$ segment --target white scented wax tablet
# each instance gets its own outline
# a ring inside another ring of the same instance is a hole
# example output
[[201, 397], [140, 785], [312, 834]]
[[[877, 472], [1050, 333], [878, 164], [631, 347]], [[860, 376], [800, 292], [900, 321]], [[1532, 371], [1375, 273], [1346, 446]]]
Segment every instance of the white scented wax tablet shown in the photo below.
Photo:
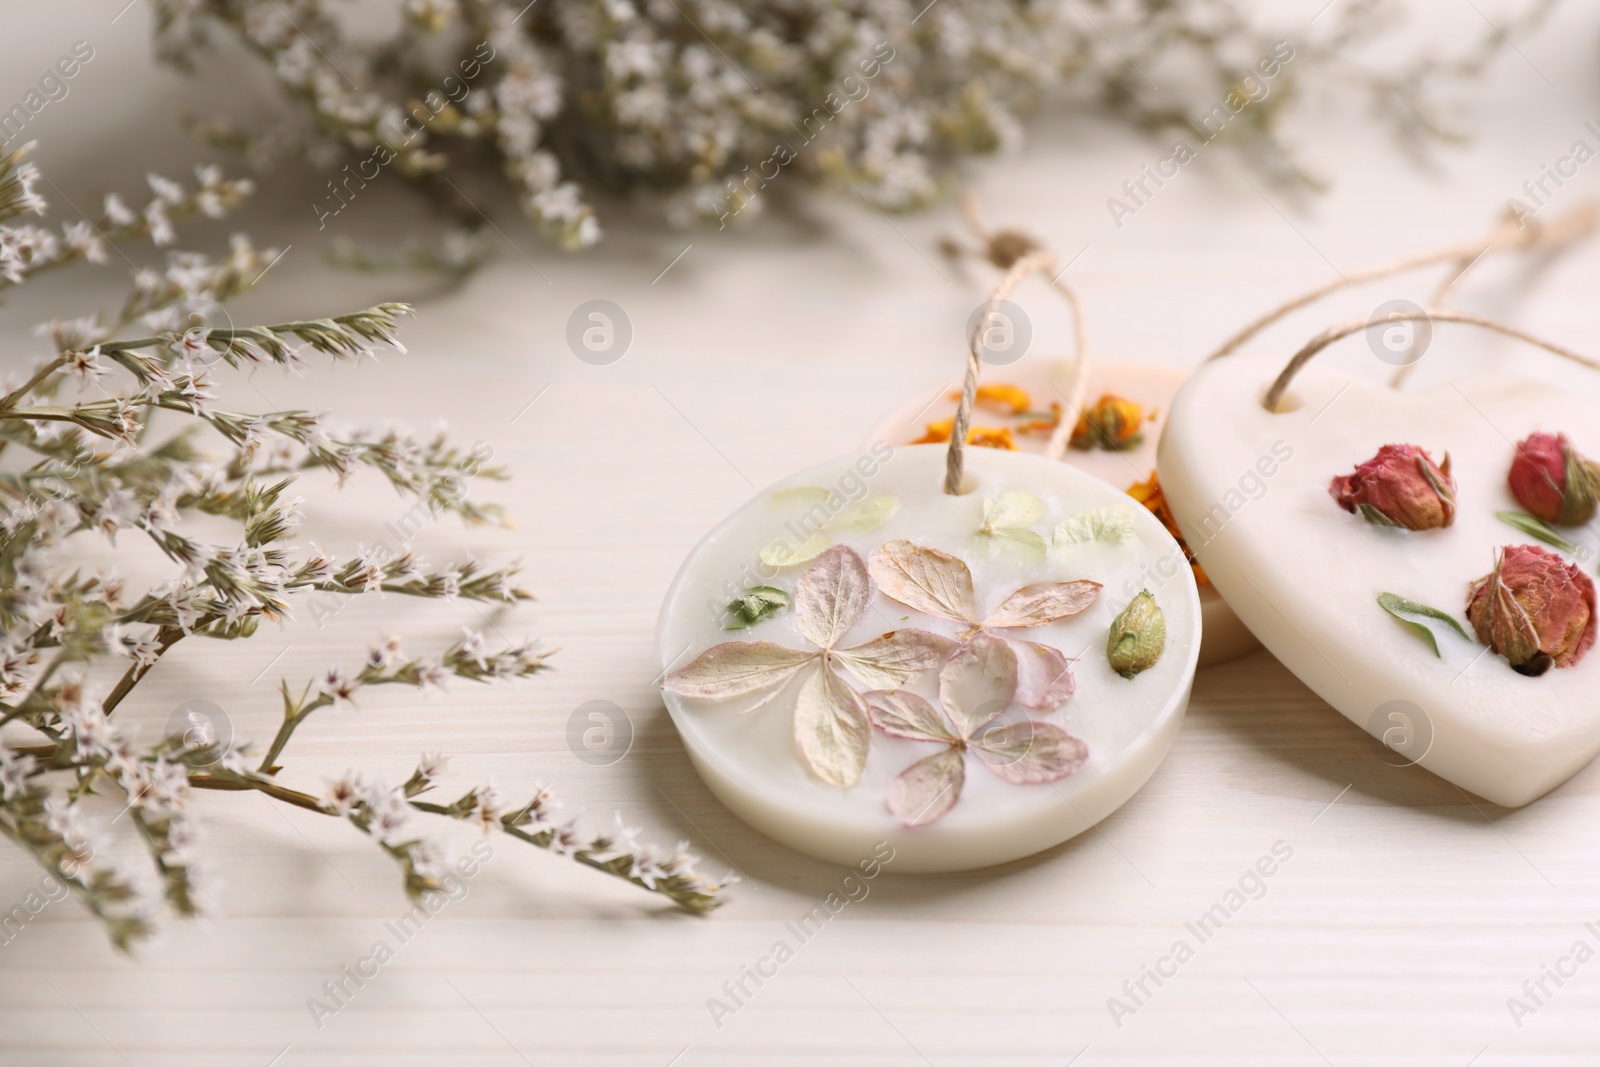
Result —
[[[1201, 607], [1191, 567], [1158, 519], [1115, 488], [1073, 467], [1018, 453], [967, 449], [965, 494], [944, 494], [945, 446], [881, 448], [825, 463], [765, 490], [714, 529], [689, 555], [667, 594], [656, 635], [667, 707], [698, 772], [717, 796], [749, 824], [793, 848], [833, 862], [854, 863], [887, 841], [897, 871], [939, 873], [1018, 860], [1072, 838], [1118, 808], [1148, 780], [1176, 737], [1188, 699], [1200, 645]], [[1113, 657], [1108, 643], [1115, 622], [1122, 637]]]
[[[1086, 403], [1091, 404], [1107, 394], [1132, 401], [1142, 409], [1142, 425], [1138, 437], [1120, 448], [1068, 449], [1062, 460], [1110, 483], [1147, 496], [1157, 487], [1150, 485], [1156, 470], [1156, 446], [1169, 408], [1187, 374], [1170, 366], [1136, 362], [1091, 362], [1087, 374]], [[981, 405], [973, 414], [973, 426], [1010, 431], [1009, 439], [1019, 451], [1043, 454], [1050, 439], [1051, 428], [1041, 416], [1068, 405], [1070, 363], [1036, 359], [988, 369], [993, 380], [1022, 390], [1034, 411], [1014, 415]], [[953, 417], [958, 392], [946, 384], [926, 388], [888, 414], [871, 430], [862, 447], [881, 442], [897, 445], [918, 440]], [[1207, 579], [1200, 579], [1203, 635], [1199, 664], [1204, 667], [1232, 660], [1262, 647]]]
[[[1541, 543], [1515, 516], [1522, 509], [1507, 485], [1517, 441], [1536, 431], [1564, 431], [1588, 456], [1600, 452], [1600, 412], [1594, 404], [1557, 387], [1511, 378], [1463, 380], [1415, 395], [1351, 378], [1331, 367], [1311, 364], [1294, 378], [1276, 413], [1263, 408], [1263, 398], [1284, 360], [1236, 356], [1201, 367], [1179, 395], [1160, 445], [1160, 474], [1168, 499], [1209, 576], [1272, 653], [1335, 709], [1413, 762], [1494, 803], [1510, 807], [1525, 805], [1570, 778], [1600, 751], [1600, 654], [1569, 640], [1583, 656], [1530, 678], [1478, 639], [1465, 609], [1477, 582], [1494, 572], [1498, 553], [1537, 558], [1544, 567], [1544, 586], [1535, 599], [1564, 603], [1593, 625], [1594, 525], [1561, 527], [1565, 549]], [[1406, 529], [1340, 506], [1330, 491], [1331, 481], [1399, 448], [1406, 461], [1387, 478], [1437, 479], [1453, 502], [1448, 526]], [[1443, 480], [1418, 466], [1414, 447], [1448, 471]], [[1522, 610], [1507, 597], [1506, 617]], [[1511, 590], [1528, 599], [1514, 578]]]

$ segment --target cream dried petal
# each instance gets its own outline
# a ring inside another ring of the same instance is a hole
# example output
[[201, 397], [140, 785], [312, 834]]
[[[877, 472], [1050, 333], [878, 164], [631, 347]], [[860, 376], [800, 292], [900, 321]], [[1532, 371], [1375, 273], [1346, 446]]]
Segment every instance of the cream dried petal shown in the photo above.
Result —
[[863, 694], [872, 723], [885, 733], [897, 737], [915, 740], [953, 742], [960, 741], [951, 731], [940, 712], [927, 701], [916, 694], [898, 690], [882, 690]]
[[1080, 613], [1092, 604], [1102, 588], [1101, 583], [1088, 580], [1035, 583], [1021, 588], [1005, 599], [983, 622], [984, 627], [1003, 628], [1029, 627], [1043, 624]]
[[913, 609], [949, 621], [972, 623], [976, 621], [971, 574], [966, 564], [952, 555], [902, 539], [887, 542], [873, 552], [869, 565], [869, 572], [885, 595]]
[[918, 674], [938, 666], [947, 660], [959, 643], [953, 639], [915, 628], [909, 628], [885, 634], [861, 645], [834, 652], [834, 657], [862, 684], [873, 689], [894, 689], [905, 685]]
[[663, 688], [686, 697], [717, 701], [733, 699], [763, 693], [772, 695], [791, 679], [800, 668], [815, 658], [818, 653], [796, 650], [768, 641], [751, 642], [727, 642], [713, 646], [687, 665], [668, 674], [663, 681]]
[[796, 742], [807, 765], [821, 780], [842, 789], [856, 784], [865, 765], [871, 734], [871, 726], [864, 700], [835, 672], [824, 665], [811, 674], [802, 685], [796, 701], [794, 726]]

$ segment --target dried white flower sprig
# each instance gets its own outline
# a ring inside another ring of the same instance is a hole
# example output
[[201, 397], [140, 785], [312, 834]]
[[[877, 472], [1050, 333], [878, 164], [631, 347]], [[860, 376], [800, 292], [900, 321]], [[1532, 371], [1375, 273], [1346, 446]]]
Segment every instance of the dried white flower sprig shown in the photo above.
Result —
[[[284, 721], [261, 759], [247, 745], [216, 737], [203, 717], [151, 745], [135, 744], [115, 714], [143, 678], [176, 644], [194, 638], [230, 640], [251, 637], [262, 621], [288, 618], [297, 595], [387, 593], [438, 599], [513, 602], [529, 597], [515, 582], [518, 567], [487, 567], [469, 559], [435, 571], [409, 550], [368, 549], [345, 561], [290, 540], [301, 519], [291, 488], [298, 471], [326, 467], [342, 481], [362, 469], [374, 470], [430, 514], [452, 511], [471, 524], [495, 521], [499, 510], [469, 499], [463, 480], [504, 476], [441, 436], [421, 441], [400, 431], [340, 433], [308, 411], [238, 413], [213, 407], [210, 374], [217, 366], [302, 365], [308, 352], [350, 360], [392, 345], [404, 304], [384, 304], [348, 315], [246, 328], [212, 327], [197, 313], [251, 287], [273, 256], [236, 237], [226, 260], [171, 251], [166, 268], [141, 271], [120, 312], [46, 324], [40, 331], [56, 349], [20, 380], [0, 385], [0, 728], [0, 832], [75, 891], [123, 949], [151, 932], [157, 903], [142, 892], [142, 877], [112, 863], [80, 801], [94, 793], [120, 793], [173, 913], [190, 916], [201, 908], [199, 833], [189, 802], [193, 790], [249, 791], [353, 823], [400, 863], [410, 895], [438, 887], [445, 854], [421, 833], [422, 815], [472, 821], [645, 888], [697, 913], [711, 910], [728, 880], [702, 877], [683, 848], [668, 857], [637, 843], [635, 832], [588, 836], [555, 817], [547, 790], [515, 808], [488, 785], [446, 805], [417, 799], [437, 783], [444, 761], [426, 756], [408, 781], [392, 791], [354, 775], [319, 796], [284, 784], [280, 761], [298, 726], [320, 708], [351, 703], [362, 689], [382, 684], [438, 689], [451, 677], [486, 682], [527, 677], [545, 669], [546, 653], [528, 642], [494, 650], [472, 631], [434, 657], [407, 657], [396, 637], [380, 642], [354, 674], [335, 668], [298, 691], [282, 684]], [[168, 241], [173, 217], [224, 211], [249, 190], [203, 170], [196, 192], [152, 175], [155, 197], [136, 215], [113, 197], [91, 241], [13, 221], [46, 210], [23, 150], [0, 159], [0, 261], [9, 287], [46, 268], [102, 259], [107, 241]], [[149, 538], [178, 568], [162, 584], [138, 592], [114, 575], [83, 573], [69, 552], [74, 537]], [[194, 514], [230, 519], [240, 530], [236, 541], [199, 540], [179, 529]], [[207, 427], [221, 440], [221, 457], [201, 449]], [[73, 384], [90, 399], [61, 400]], [[135, 323], [144, 335], [119, 339]]]
[[[475, 165], [509, 179], [526, 211], [552, 239], [567, 247], [588, 246], [602, 235], [591, 197], [602, 190], [666, 192], [677, 214], [723, 220], [760, 210], [765, 189], [792, 171], [895, 211], [924, 205], [947, 189], [953, 160], [1017, 144], [1023, 115], [1047, 99], [1087, 108], [1126, 125], [1209, 141], [1222, 122], [1241, 116], [1227, 131], [1268, 172], [1287, 181], [1311, 182], [1275, 128], [1292, 83], [1356, 84], [1371, 93], [1410, 143], [1451, 133], [1435, 101], [1442, 84], [1472, 77], [1513, 37], [1543, 16], [1555, 0], [1531, 0], [1528, 12], [1464, 57], [1410, 56], [1393, 77], [1352, 60], [1350, 53], [1392, 25], [1401, 8], [1388, 0], [1353, 0], [1330, 13], [1314, 39], [1284, 42], [1241, 0], [1153, 0], [1044, 4], [991, 0], [559, 0], [405, 0], [393, 33], [375, 32], [372, 18], [316, 0], [157, 0], [157, 52], [183, 68], [217, 51], [218, 30], [258, 57], [310, 121], [251, 135], [220, 119], [191, 122], [196, 133], [258, 161], [291, 155], [338, 167], [315, 209], [321, 225], [341, 212], [386, 168], [418, 183], [445, 210], [476, 222], [476, 212], [449, 175]], [[1274, 89], [1258, 77], [1262, 61], [1294, 55], [1293, 75]]]

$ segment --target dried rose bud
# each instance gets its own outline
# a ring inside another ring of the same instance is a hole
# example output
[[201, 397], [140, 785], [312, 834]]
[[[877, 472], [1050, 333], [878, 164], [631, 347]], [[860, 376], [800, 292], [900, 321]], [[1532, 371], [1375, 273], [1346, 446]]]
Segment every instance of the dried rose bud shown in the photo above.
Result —
[[1494, 572], [1474, 582], [1466, 612], [1479, 640], [1506, 658], [1514, 670], [1535, 677], [1553, 665], [1562, 668], [1574, 666], [1596, 640], [1596, 590], [1591, 578], [1557, 554], [1529, 544], [1505, 547], [1498, 555]]
[[1545, 522], [1566, 525], [1583, 525], [1594, 517], [1600, 497], [1600, 468], [1574, 450], [1564, 434], [1534, 433], [1518, 444], [1509, 474], [1510, 490], [1524, 509]]
[[1097, 447], [1109, 450], [1120, 450], [1136, 446], [1142, 439], [1143, 410], [1139, 404], [1114, 394], [1105, 394], [1082, 412], [1069, 438], [1070, 447], [1087, 451]]
[[1120, 615], [1114, 619], [1110, 627], [1107, 646], [1108, 662], [1112, 669], [1125, 678], [1131, 679], [1137, 674], [1153, 666], [1163, 653], [1166, 630], [1164, 616], [1151, 594], [1146, 590], [1136, 595]]
[[1412, 444], [1396, 445], [1383, 445], [1373, 458], [1357, 466], [1352, 474], [1333, 478], [1329, 493], [1342, 508], [1353, 513], [1358, 512], [1371, 524], [1420, 530], [1450, 526], [1455, 514], [1455, 485], [1450, 476], [1450, 460], [1447, 453], [1442, 464], [1436, 465], [1424, 450]]

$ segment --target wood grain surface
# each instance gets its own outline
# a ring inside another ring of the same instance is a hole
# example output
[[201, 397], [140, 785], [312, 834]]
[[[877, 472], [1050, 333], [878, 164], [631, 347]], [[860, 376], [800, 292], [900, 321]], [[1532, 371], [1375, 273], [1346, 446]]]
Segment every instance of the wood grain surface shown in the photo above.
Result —
[[[446, 694], [372, 693], [356, 711], [318, 713], [288, 750], [285, 779], [312, 788], [352, 766], [397, 781], [427, 748], [451, 754], [448, 788], [490, 778], [510, 796], [547, 782], [590, 824], [622, 811], [653, 840], [687, 839], [710, 867], [741, 874], [726, 907], [706, 919], [678, 914], [642, 893], [505, 839], [464, 891], [402, 944], [388, 925], [408, 911], [392, 863], [346, 826], [251, 795], [200, 796], [211, 878], [210, 912], [125, 960], [73, 902], [54, 904], [0, 947], [0, 1062], [19, 1067], [328, 1067], [332, 1065], [1032, 1065], [1490, 1065], [1594, 1063], [1600, 1032], [1600, 771], [1592, 767], [1526, 810], [1499, 810], [1417, 769], [1400, 767], [1263, 652], [1200, 674], [1178, 743], [1146, 789], [1092, 832], [1025, 863], [949, 877], [879, 876], [803, 944], [788, 925], [840, 889], [847, 872], [776, 846], [729, 815], [696, 778], [653, 688], [655, 614], [676, 567], [704, 531], [766, 483], [852, 447], [883, 412], [960, 374], [963, 324], [992, 278], [939, 258], [935, 242], [958, 225], [953, 209], [889, 219], [847, 196], [814, 198], [741, 231], [667, 230], [640, 207], [608, 205], [609, 241], [596, 253], [567, 257], [546, 247], [487, 183], [469, 195], [508, 220], [499, 260], [463, 284], [339, 274], [319, 261], [335, 236], [382, 241], [429, 225], [412, 195], [390, 182], [320, 232], [309, 207], [322, 183], [294, 167], [262, 177], [260, 201], [235, 224], [288, 251], [263, 289], [232, 312], [242, 322], [337, 312], [393, 295], [420, 303], [402, 354], [376, 364], [227, 377], [224, 400], [238, 407], [326, 407], [356, 422], [447, 423], [463, 441], [484, 440], [515, 477], [481, 491], [506, 503], [516, 528], [489, 532], [438, 521], [415, 538], [429, 559], [525, 557], [537, 602], [511, 613], [373, 599], [236, 644], [180, 645], [120, 711], [149, 738], [184, 699], [215, 700], [239, 736], [267, 739], [279, 715], [273, 685], [356, 659], [380, 631], [419, 651], [450, 641], [464, 624], [560, 646], [552, 673], [512, 688], [453, 685]], [[972, 171], [993, 217], [1026, 224], [1071, 258], [1099, 356], [1187, 365], [1272, 301], [1361, 265], [1479, 233], [1527, 179], [1569, 148], [1600, 104], [1592, 58], [1600, 17], [1578, 4], [1502, 60], [1467, 112], [1473, 143], [1419, 167], [1354, 102], [1312, 100], [1293, 138], [1333, 188], [1304, 208], [1217, 146], [1118, 229], [1104, 202], [1166, 148], [1080, 118], [1044, 115], [1028, 147]], [[71, 96], [40, 118], [40, 152], [60, 218], [112, 188], [134, 193], [146, 168], [182, 173], [199, 154], [173, 121], [191, 89], [150, 62], [147, 5], [64, 5], [0, 4], [0, 103], [21, 95], [43, 64], [81, 37], [99, 50]], [[1593, 352], [1600, 248], [1586, 248], [1527, 282], [1510, 264], [1484, 264], [1459, 300]], [[33, 323], [115, 300], [121, 269], [43, 279], [0, 309], [5, 371], [40, 351]], [[389, 490], [366, 477], [342, 492], [308, 478], [305, 535], [347, 555], [406, 510]], [[1598, 383], [1499, 341], [1443, 327], [1413, 387], [1505, 361], [1595, 395]], [[609, 367], [580, 363], [563, 339], [572, 309], [599, 297], [623, 307], [634, 329], [629, 352]], [[569, 717], [588, 700], [613, 701], [632, 722], [632, 749], [609, 767], [582, 763], [568, 746]], [[1430, 289], [1422, 282], [1366, 289], [1267, 333], [1254, 346], [1288, 352], [1324, 325]], [[394, 956], [319, 1025], [307, 1003], [383, 939]], [[1442, 38], [1482, 29], [1475, 3], [1420, 3], [1415, 34]], [[1039, 358], [1066, 351], [1066, 324], [1044, 289], [1024, 289]], [[0, 851], [0, 909], [38, 885], [39, 871], [11, 850]], [[1521, 1018], [1507, 1008], [1582, 940], [1589, 952]], [[728, 991], [782, 939], [794, 956], [733, 1004]], [[157, 562], [132, 545], [98, 557], [134, 577], [158, 574]], [[1356, 338], [1325, 358], [1376, 376], [1385, 370]], [[1594, 195], [1600, 170], [1582, 170], [1549, 211]], [[200, 84], [220, 102], [243, 93], [216, 71]], [[229, 227], [194, 230], [196, 244], [215, 247]], [[1280, 4], [1302, 21], [1321, 4]]]

